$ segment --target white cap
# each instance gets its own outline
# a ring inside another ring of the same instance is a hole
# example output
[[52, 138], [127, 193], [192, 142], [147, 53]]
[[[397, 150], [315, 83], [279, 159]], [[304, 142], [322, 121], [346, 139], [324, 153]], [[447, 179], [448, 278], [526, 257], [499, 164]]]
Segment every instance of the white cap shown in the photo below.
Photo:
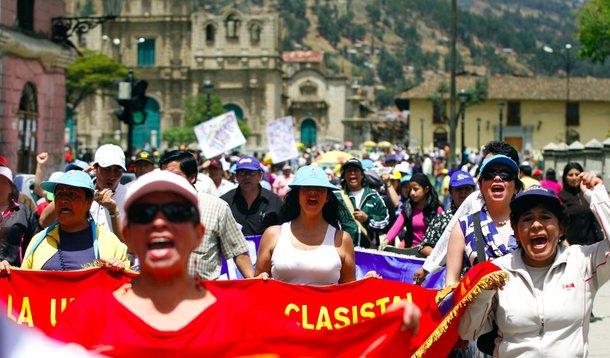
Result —
[[111, 144], [106, 144], [99, 147], [95, 153], [95, 157], [94, 164], [96, 164], [103, 168], [115, 165], [119, 166], [125, 171], [127, 170], [125, 166], [125, 155], [121, 147]]
[[177, 174], [167, 171], [152, 171], [141, 176], [128, 188], [123, 209], [127, 212], [132, 204], [140, 198], [146, 195], [159, 192], [170, 192], [175, 193], [185, 198], [198, 209], [198, 202], [197, 193], [192, 185], [183, 177]]
[[10, 182], [14, 184], [12, 173], [12, 172], [8, 167], [4, 166], [0, 166], [0, 175], [1, 175], [7, 178]]

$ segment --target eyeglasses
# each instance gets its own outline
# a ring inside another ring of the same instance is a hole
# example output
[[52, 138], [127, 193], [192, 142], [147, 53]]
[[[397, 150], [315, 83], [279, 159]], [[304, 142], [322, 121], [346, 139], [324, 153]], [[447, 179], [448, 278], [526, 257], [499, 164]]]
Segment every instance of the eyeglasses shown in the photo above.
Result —
[[245, 170], [241, 170], [236, 172], [236, 176], [243, 177], [250, 177], [258, 175], [260, 173], [257, 171]]
[[492, 180], [497, 176], [498, 176], [504, 181], [511, 181], [515, 179], [516, 175], [512, 171], [506, 170], [500, 169], [502, 170], [494, 170], [484, 171], [481, 175], [482, 179], [485, 180]]
[[154, 219], [159, 211], [162, 211], [167, 220], [174, 223], [180, 223], [192, 221], [193, 222], [199, 222], [199, 218], [197, 208], [194, 206], [189, 204], [171, 203], [159, 205], [155, 204], [145, 204], [133, 206], [127, 213], [127, 217], [129, 222], [141, 224], [148, 224]]

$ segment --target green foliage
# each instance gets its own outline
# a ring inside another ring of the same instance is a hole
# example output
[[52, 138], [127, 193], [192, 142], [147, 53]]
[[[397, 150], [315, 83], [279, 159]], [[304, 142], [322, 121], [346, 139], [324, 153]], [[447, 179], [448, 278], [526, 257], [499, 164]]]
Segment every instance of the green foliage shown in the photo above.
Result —
[[74, 109], [87, 97], [94, 94], [98, 90], [108, 91], [115, 89], [115, 82], [126, 78], [128, 74], [128, 69], [122, 64], [117, 62], [109, 57], [91, 50], [82, 50], [82, 56], [77, 57], [75, 62], [68, 67], [66, 73], [66, 104], [70, 109]]
[[307, 6], [305, 0], [280, 0], [280, 16], [283, 21], [283, 25], [285, 32], [283, 29], [282, 50], [294, 50], [294, 44], [302, 44], [305, 37], [307, 36], [310, 23], [306, 15]]
[[488, 78], [480, 78], [475, 81], [474, 85], [468, 87], [466, 91], [469, 95], [468, 98], [467, 105], [475, 105], [484, 103], [486, 101], [488, 93], [489, 83]]
[[583, 6], [581, 11], [578, 15], [580, 22], [580, 26], [578, 32], [578, 38], [581, 44], [580, 55], [593, 61], [603, 63], [610, 53], [610, 0], [591, 0]]
[[[205, 94], [186, 97], [183, 102], [184, 116], [184, 126], [171, 128], [167, 129], [162, 132], [162, 136], [163, 140], [167, 141], [170, 147], [177, 145], [192, 143], [197, 141], [193, 128], [198, 124], [206, 120], [213, 118], [226, 112], [219, 97], [212, 95], [211, 97], [210, 118], [206, 118], [207, 108], [207, 96]], [[246, 122], [242, 121], [238, 121], [241, 132], [247, 138], [250, 132]]]
[[382, 109], [387, 107], [393, 104], [395, 98], [400, 92], [396, 88], [388, 87], [387, 88], [375, 90], [375, 98], [377, 107]]
[[401, 62], [384, 48], [382, 48], [380, 54], [379, 61], [377, 67], [377, 72], [382, 83], [394, 85], [402, 81], [404, 76]]
[[337, 14], [328, 6], [318, 7], [317, 16], [318, 14], [318, 30], [321, 36], [328, 40], [334, 47], [340, 40], [339, 28], [336, 20], [334, 15]]

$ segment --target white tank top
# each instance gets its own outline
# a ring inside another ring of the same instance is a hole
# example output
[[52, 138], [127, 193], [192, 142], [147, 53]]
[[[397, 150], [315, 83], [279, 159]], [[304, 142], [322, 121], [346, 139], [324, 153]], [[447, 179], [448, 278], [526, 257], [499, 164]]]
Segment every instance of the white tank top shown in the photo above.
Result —
[[338, 284], [342, 263], [338, 252], [334, 244], [334, 240], [336, 229], [329, 224], [322, 244], [318, 247], [312, 250], [302, 250], [295, 247], [292, 242], [291, 222], [287, 222], [281, 225], [280, 233], [280, 237], [271, 257], [271, 276], [280, 281], [296, 284], [317, 285], [317, 286]]

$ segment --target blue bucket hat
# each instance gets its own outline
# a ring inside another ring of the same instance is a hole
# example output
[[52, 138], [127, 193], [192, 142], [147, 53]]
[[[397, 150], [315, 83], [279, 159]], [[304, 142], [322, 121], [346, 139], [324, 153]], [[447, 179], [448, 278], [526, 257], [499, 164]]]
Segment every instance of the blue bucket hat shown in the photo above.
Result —
[[501, 154], [497, 154], [493, 156], [484, 160], [481, 166], [480, 173], [483, 173], [488, 165], [494, 164], [498, 164], [503, 165], [507, 167], [516, 174], [516, 177], [518, 177], [520, 172], [518, 165], [509, 157]]
[[455, 188], [468, 185], [469, 186], [477, 187], [476, 186], [474, 180], [471, 175], [467, 172], [461, 170], [457, 170], [451, 175], [450, 180], [449, 187], [451, 188]]
[[291, 188], [302, 186], [323, 187], [328, 188], [333, 190], [337, 190], [337, 187], [330, 183], [324, 170], [324, 169], [316, 165], [309, 165], [300, 168], [296, 173], [294, 179], [288, 186]]
[[90, 175], [82, 171], [76, 170], [72, 170], [63, 174], [56, 180], [51, 181], [51, 180], [42, 182], [40, 185], [43, 190], [54, 193], [55, 189], [57, 185], [65, 185], [84, 189], [94, 193], [94, 185]]
[[89, 167], [89, 165], [87, 162], [80, 160], [77, 159], [72, 162], [66, 165], [64, 172], [67, 172], [71, 170], [83, 170]]

